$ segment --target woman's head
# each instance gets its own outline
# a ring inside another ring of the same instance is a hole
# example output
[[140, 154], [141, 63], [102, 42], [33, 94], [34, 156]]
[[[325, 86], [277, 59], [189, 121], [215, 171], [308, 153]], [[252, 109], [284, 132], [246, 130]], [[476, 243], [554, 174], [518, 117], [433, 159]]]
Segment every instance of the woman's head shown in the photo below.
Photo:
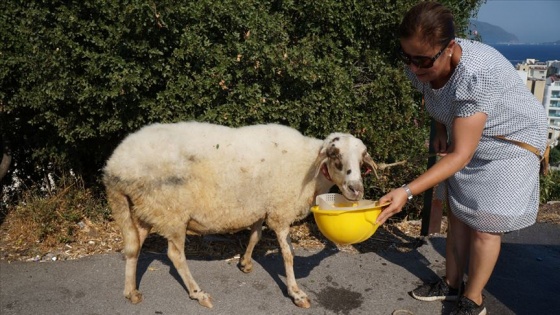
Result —
[[[408, 11], [404, 17], [398, 30], [401, 45], [399, 55], [402, 61], [409, 66], [412, 72], [415, 73], [419, 80], [423, 82], [430, 82], [434, 85], [442, 85], [448, 80], [454, 69], [454, 62], [452, 58], [455, 47], [455, 31], [453, 17], [451, 11], [439, 3], [426, 1], [416, 5]], [[460, 57], [460, 52], [455, 57]], [[455, 64], [459, 61], [456, 58]]]
[[437, 2], [425, 1], [416, 5], [407, 12], [402, 21], [398, 30], [400, 39], [410, 39], [414, 36], [421, 41], [432, 46], [441, 46], [453, 39], [455, 36], [455, 29], [453, 15], [450, 10]]

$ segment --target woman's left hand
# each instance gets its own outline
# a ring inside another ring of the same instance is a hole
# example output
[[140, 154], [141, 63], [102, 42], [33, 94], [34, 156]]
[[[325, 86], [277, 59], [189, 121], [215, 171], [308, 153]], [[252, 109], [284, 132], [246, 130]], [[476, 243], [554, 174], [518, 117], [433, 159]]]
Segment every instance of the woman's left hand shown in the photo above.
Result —
[[384, 208], [379, 216], [376, 221], [379, 225], [384, 224], [386, 220], [395, 214], [401, 212], [403, 207], [408, 202], [408, 196], [406, 192], [403, 188], [398, 188], [391, 191], [379, 199], [379, 204], [387, 203], [390, 202], [390, 205]]

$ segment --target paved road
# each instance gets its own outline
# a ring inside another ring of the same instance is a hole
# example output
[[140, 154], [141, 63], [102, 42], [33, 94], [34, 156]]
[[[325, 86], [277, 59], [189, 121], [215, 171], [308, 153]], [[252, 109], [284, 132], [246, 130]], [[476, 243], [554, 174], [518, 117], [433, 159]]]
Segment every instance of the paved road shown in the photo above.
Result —
[[[141, 257], [139, 286], [144, 295], [144, 301], [137, 305], [130, 304], [122, 296], [124, 277], [124, 263], [120, 254], [100, 255], [73, 261], [47, 262], [0, 262], [0, 314], [246, 314], [389, 314], [398, 309], [406, 309], [415, 314], [447, 314], [453, 306], [450, 302], [418, 302], [407, 294], [424, 280], [434, 278], [444, 270], [444, 241], [443, 237], [433, 236], [423, 245], [404, 254], [393, 248], [380, 252], [351, 253], [328, 249], [317, 251], [296, 250], [295, 271], [299, 286], [308, 293], [312, 301], [311, 309], [298, 309], [287, 296], [282, 259], [277, 253], [256, 257], [253, 272], [247, 275], [238, 270], [234, 261], [191, 259], [188, 264], [201, 287], [213, 296], [214, 308], [210, 310], [189, 299], [185, 288], [165, 255], [143, 253]], [[538, 224], [521, 231], [508, 234], [504, 237], [502, 253], [486, 293], [489, 314], [558, 314], [560, 309], [560, 225]]]

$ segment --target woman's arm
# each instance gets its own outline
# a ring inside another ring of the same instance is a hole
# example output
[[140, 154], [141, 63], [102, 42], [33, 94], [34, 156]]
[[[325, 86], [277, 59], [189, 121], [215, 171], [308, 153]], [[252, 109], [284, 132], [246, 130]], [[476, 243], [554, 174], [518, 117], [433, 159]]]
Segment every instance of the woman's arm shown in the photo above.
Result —
[[[443, 157], [432, 167], [408, 184], [409, 188], [414, 196], [419, 194], [441, 182], [465, 167], [470, 161], [475, 152], [483, 132], [487, 116], [485, 113], [480, 112], [468, 117], [456, 117], [453, 122], [453, 126], [451, 142], [446, 154], [444, 152], [440, 152]], [[401, 211], [407, 200], [407, 192], [402, 188], [398, 188], [393, 190], [384, 196], [380, 198], [379, 203], [391, 202], [391, 204], [385, 208], [377, 219], [377, 223], [382, 224], [391, 216]]]

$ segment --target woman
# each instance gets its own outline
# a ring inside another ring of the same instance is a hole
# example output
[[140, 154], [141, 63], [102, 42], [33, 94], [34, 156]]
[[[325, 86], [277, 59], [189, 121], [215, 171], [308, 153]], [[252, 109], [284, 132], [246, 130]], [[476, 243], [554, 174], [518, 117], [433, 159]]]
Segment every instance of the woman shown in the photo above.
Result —
[[[407, 200], [442, 182], [446, 183], [449, 227], [446, 246], [446, 275], [437, 282], [423, 285], [411, 292], [414, 298], [425, 301], [459, 300], [452, 314], [486, 314], [482, 292], [491, 275], [499, 254], [502, 234], [529, 226], [535, 222], [539, 203], [539, 156], [511, 142], [495, 137], [499, 136], [529, 144], [543, 153], [546, 144], [547, 124], [543, 107], [529, 91], [511, 64], [499, 53], [491, 47], [475, 41], [455, 38], [453, 15], [446, 7], [434, 2], [420, 2], [405, 15], [399, 29], [400, 57], [407, 66], [406, 73], [414, 86], [423, 93], [427, 111], [436, 122], [437, 130], [433, 145], [441, 160], [407, 185], [391, 191], [380, 199], [381, 203], [392, 202], [377, 219], [381, 225], [391, 216], [401, 211]], [[463, 284], [463, 275], [468, 261], [468, 281]]]

